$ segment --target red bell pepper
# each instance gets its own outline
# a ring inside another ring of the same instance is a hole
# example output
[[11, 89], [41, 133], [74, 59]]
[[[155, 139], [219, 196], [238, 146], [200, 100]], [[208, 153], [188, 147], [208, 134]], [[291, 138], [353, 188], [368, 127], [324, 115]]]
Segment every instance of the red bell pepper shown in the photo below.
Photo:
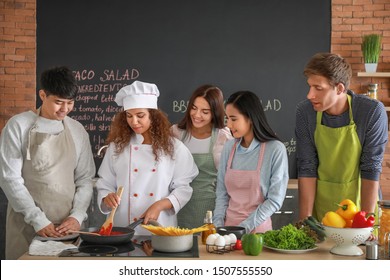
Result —
[[352, 228], [362, 228], [371, 227], [374, 225], [375, 221], [375, 217], [374, 213], [368, 213], [368, 214], [364, 211], [360, 211], [355, 214], [352, 224]]

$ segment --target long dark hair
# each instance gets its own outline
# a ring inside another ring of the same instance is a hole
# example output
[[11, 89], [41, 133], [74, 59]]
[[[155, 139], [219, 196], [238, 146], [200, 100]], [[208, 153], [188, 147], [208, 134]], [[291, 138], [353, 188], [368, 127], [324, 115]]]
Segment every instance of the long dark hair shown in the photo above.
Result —
[[214, 128], [219, 128], [219, 129], [224, 127], [224, 114], [223, 95], [222, 91], [218, 87], [211, 85], [204, 85], [197, 88], [193, 93], [189, 101], [188, 105], [187, 110], [183, 118], [178, 124], [178, 128], [185, 130], [186, 132], [190, 132], [192, 127], [192, 122], [190, 114], [191, 108], [192, 108], [197, 97], [203, 97], [207, 101], [210, 106], [212, 117], [211, 122]]
[[267, 120], [259, 98], [253, 92], [247, 91], [239, 91], [232, 94], [227, 100], [226, 105], [230, 104], [234, 106], [240, 113], [249, 119], [252, 123], [253, 130], [254, 136], [258, 141], [262, 142], [266, 142], [270, 140], [280, 140], [270, 126]]

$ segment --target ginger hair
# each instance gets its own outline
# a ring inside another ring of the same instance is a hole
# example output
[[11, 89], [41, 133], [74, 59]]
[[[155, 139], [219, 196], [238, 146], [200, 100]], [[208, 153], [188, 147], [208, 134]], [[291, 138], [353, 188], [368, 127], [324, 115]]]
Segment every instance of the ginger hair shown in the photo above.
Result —
[[[170, 130], [171, 125], [165, 113], [157, 109], [148, 109], [150, 115], [151, 125], [149, 131], [152, 141], [151, 145], [156, 162], [163, 155], [168, 155], [173, 159], [174, 149], [174, 139], [171, 131]], [[106, 140], [106, 144], [115, 143], [115, 153], [120, 154], [129, 143], [131, 138], [135, 134], [127, 122], [126, 112], [123, 111], [116, 114], [112, 122], [108, 136]]]

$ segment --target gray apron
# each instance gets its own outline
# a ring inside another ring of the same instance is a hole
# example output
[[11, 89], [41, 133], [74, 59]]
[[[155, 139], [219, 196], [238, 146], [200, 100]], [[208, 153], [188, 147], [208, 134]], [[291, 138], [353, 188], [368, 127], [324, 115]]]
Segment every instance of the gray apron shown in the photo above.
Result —
[[[60, 224], [64, 219], [68, 217], [72, 208], [75, 193], [74, 172], [77, 162], [75, 146], [69, 128], [64, 124], [64, 130], [56, 135], [36, 132], [36, 124], [29, 130], [29, 143], [27, 149], [27, 156], [23, 163], [22, 174], [24, 183], [35, 202], [36, 206], [40, 208], [45, 214], [48, 219], [54, 224]], [[31, 225], [25, 223], [24, 217], [21, 213], [17, 213], [8, 205], [7, 213], [6, 234], [6, 259], [16, 259], [23, 255], [28, 249], [30, 244], [36, 233], [34, 229]]]
[[217, 170], [215, 167], [213, 155], [213, 148], [218, 132], [217, 130], [213, 129], [208, 153], [202, 154], [198, 154], [196, 153], [192, 154], [195, 162], [199, 170], [198, 176], [192, 181], [191, 186], [194, 189], [190, 200], [177, 214], [178, 223], [179, 227], [186, 228], [195, 228], [204, 224], [204, 220], [207, 210], [213, 211], [215, 207], [216, 191]]

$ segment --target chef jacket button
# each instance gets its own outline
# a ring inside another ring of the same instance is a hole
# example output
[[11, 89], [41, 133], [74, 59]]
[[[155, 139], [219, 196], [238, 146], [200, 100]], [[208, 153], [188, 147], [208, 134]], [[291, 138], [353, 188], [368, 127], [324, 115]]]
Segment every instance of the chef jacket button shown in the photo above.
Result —
[[155, 194], [151, 193], [148, 195], [152, 196]]
[[138, 169], [136, 168], [135, 167], [134, 172], [138, 172]]
[[134, 147], [134, 150], [138, 150], [139, 148], [138, 147]]
[[156, 172], [156, 169], [152, 169], [152, 172]]
[[134, 193], [134, 197], [138, 197], [138, 194], [136, 193]]

